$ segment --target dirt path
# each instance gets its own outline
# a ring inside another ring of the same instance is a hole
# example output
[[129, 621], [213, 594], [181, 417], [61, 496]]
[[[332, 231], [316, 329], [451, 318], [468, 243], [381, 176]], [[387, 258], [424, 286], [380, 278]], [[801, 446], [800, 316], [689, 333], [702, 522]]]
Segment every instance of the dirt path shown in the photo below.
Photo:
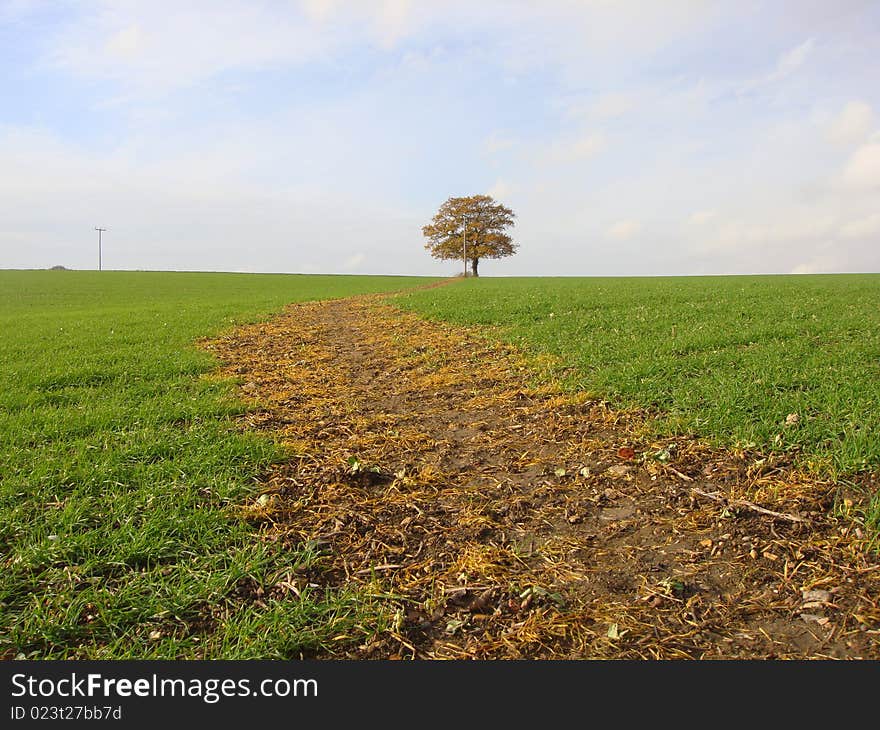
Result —
[[375, 296], [293, 306], [269, 323], [245, 327], [208, 344], [262, 409], [245, 417], [247, 427], [272, 431], [298, 455], [265, 476], [263, 497], [248, 509], [248, 518], [261, 523], [264, 537], [322, 551], [319, 567], [271, 589], [296, 601], [297, 581], [358, 588], [388, 609], [389, 625], [367, 646], [342, 646], [333, 656], [455, 658], [667, 658], [880, 657], [880, 565], [867, 552], [857, 523], [828, 516], [837, 488], [801, 479], [767, 460], [713, 450], [691, 439], [645, 441], [641, 414], [613, 412], [603, 403], [531, 385], [534, 372], [514, 349], [398, 311]]

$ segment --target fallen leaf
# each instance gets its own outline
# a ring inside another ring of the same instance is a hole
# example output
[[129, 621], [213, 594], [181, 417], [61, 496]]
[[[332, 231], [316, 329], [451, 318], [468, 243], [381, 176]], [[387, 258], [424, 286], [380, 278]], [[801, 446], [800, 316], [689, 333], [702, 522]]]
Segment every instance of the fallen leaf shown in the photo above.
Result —
[[827, 624], [831, 620], [827, 617], [814, 614], [804, 613], [800, 614], [801, 619], [808, 623], [812, 622], [816, 623], [821, 626]]
[[805, 610], [809, 610], [822, 609], [826, 605], [825, 602], [819, 601], [810, 601], [802, 603], [801, 609]]
[[485, 590], [473, 601], [469, 607], [469, 610], [473, 612], [477, 612], [486, 610], [495, 592], [495, 588], [490, 588]]
[[461, 628], [465, 625], [465, 621], [458, 619], [451, 619], [447, 624], [444, 631], [447, 635], [453, 635]]
[[819, 589], [801, 590], [802, 600], [805, 604], [810, 603], [826, 604], [831, 602], [832, 595], [830, 591]]

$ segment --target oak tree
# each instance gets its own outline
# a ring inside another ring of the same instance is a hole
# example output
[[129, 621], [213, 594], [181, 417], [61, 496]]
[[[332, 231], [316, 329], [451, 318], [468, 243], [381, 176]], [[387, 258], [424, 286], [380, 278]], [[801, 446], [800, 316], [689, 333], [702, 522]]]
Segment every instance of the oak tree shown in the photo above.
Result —
[[514, 255], [518, 246], [504, 230], [514, 225], [514, 212], [487, 195], [474, 195], [469, 197], [451, 197], [441, 206], [429, 225], [423, 226], [422, 231], [428, 242], [425, 247], [434, 258], [448, 260], [463, 260], [470, 263], [473, 276], [478, 276], [479, 261], [484, 258], [496, 259]]

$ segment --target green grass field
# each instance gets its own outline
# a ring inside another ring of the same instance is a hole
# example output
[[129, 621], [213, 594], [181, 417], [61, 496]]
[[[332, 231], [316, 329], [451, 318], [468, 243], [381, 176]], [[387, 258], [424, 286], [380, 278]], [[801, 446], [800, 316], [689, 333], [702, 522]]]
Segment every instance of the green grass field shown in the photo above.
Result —
[[267, 439], [238, 433], [231, 417], [241, 411], [229, 384], [198, 377], [216, 367], [211, 357], [192, 346], [194, 341], [240, 322], [264, 318], [288, 302], [398, 289], [427, 282], [414, 278], [109, 272], [0, 272], [0, 607], [0, 655], [21, 653], [36, 658], [292, 657], [346, 631], [356, 639], [362, 625], [374, 623], [369, 604], [345, 594], [306, 593], [302, 601], [241, 602], [237, 595], [253, 582], [262, 585], [310, 561], [310, 554], [279, 551], [254, 538], [250, 527], [232, 516], [231, 506], [244, 502], [256, 476], [280, 451]]
[[[266, 437], [239, 433], [233, 418], [243, 410], [230, 383], [203, 377], [216, 363], [192, 343], [239, 323], [265, 318], [289, 302], [409, 288], [431, 280], [412, 278], [109, 272], [0, 272], [0, 656], [19, 654], [36, 658], [282, 658], [298, 656], [343, 635], [360, 642], [383, 626], [384, 615], [364, 597], [342, 592], [306, 591], [301, 601], [244, 600], [253, 585], [270, 585], [316, 558], [306, 550], [294, 553], [260, 541], [234, 511], [253, 492], [254, 478], [283, 453]], [[623, 405], [655, 409], [658, 432], [699, 434], [722, 444], [795, 452], [803, 464], [824, 474], [845, 475], [878, 469], [880, 456], [880, 275], [838, 276], [626, 279], [478, 279], [397, 296], [394, 303], [438, 319], [491, 326], [488, 333], [558, 357], [558, 373], [571, 388], [584, 389]], [[783, 426], [789, 413], [799, 414], [797, 425]]]
[[[800, 463], [821, 473], [839, 476], [877, 468], [880, 463], [880, 275], [783, 276], [656, 278], [555, 278], [469, 279], [455, 286], [399, 296], [396, 303], [425, 315], [458, 323], [494, 326], [496, 335], [559, 358], [559, 370], [568, 386], [592, 392], [621, 406], [647, 407], [657, 412], [656, 428], [662, 433], [695, 433], [725, 445], [796, 453]], [[798, 413], [798, 424], [785, 426], [786, 416]]]

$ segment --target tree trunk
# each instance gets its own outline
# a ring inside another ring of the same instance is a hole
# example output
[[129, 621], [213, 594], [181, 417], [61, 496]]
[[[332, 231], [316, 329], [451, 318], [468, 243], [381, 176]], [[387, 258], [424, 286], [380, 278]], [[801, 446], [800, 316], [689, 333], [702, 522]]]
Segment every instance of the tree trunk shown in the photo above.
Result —
[[472, 275], [474, 277], [479, 277], [478, 270], [478, 265], [479, 259], [474, 257], [471, 261]]

